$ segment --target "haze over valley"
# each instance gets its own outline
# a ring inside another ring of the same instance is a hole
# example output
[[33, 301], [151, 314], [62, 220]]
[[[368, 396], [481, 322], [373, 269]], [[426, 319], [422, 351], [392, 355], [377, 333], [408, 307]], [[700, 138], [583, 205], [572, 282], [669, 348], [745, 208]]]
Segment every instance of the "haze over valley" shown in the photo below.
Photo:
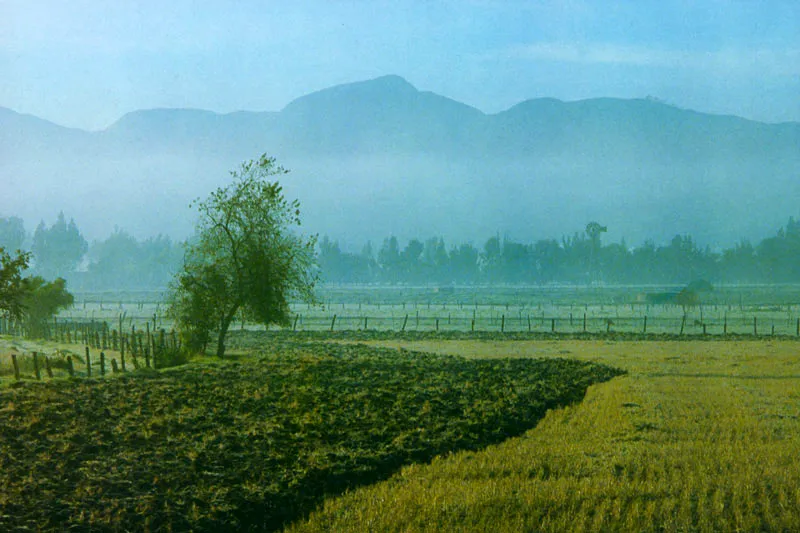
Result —
[[609, 226], [607, 239], [637, 245], [648, 239], [664, 243], [677, 234], [691, 234], [700, 244], [718, 248], [745, 239], [756, 240], [771, 234], [797, 212], [800, 195], [800, 123], [772, 124], [678, 108], [653, 99], [600, 98], [568, 102], [550, 98], [528, 99], [500, 113], [488, 114], [448, 97], [417, 89], [399, 75], [340, 85], [299, 97], [278, 112], [239, 112], [223, 114], [194, 109], [154, 109], [129, 112], [107, 128], [93, 132], [64, 127], [4, 108], [0, 112], [0, 164], [4, 193], [0, 198], [0, 214], [22, 216], [30, 230], [42, 219], [49, 223], [62, 210], [75, 220], [88, 239], [103, 239], [117, 226], [141, 238], [162, 233], [181, 240], [191, 233], [195, 219], [187, 204], [230, 180], [227, 174], [245, 160], [267, 153], [292, 172], [281, 180], [289, 196], [301, 200], [305, 228], [353, 248], [394, 234], [402, 239], [442, 235], [448, 242], [482, 241], [495, 233], [528, 242], [580, 232], [590, 219]]

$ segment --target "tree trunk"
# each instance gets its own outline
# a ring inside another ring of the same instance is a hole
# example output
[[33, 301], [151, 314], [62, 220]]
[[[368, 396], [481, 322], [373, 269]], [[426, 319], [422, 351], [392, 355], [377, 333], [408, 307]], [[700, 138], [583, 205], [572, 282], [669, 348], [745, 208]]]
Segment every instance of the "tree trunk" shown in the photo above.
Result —
[[220, 325], [217, 346], [217, 357], [222, 358], [224, 357], [225, 349], [225, 338], [230, 325], [240, 305], [236, 304], [229, 312], [222, 317]]

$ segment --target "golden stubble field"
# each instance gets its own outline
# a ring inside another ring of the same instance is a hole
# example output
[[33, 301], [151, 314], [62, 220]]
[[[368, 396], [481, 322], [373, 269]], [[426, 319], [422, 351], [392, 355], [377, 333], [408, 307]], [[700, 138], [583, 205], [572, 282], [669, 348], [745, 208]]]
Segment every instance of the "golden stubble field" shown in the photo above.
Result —
[[800, 531], [800, 341], [772, 339], [763, 340], [606, 342], [602, 341], [379, 341], [376, 345], [476, 357], [563, 357], [607, 363], [627, 370], [629, 374], [590, 388], [583, 403], [550, 412], [542, 422], [524, 435], [478, 452], [459, 453], [434, 460], [431, 464], [409, 466], [390, 479], [327, 501], [323, 508], [289, 531], [732, 531]]

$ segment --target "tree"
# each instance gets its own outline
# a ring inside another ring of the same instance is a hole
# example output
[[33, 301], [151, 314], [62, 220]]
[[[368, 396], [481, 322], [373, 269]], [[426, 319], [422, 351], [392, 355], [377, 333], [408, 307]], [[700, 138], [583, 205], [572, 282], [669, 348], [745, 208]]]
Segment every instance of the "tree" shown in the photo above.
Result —
[[307, 301], [314, 301], [313, 290], [316, 281], [315, 260], [316, 237], [303, 238], [293, 233], [292, 228], [301, 224], [299, 202], [286, 200], [279, 182], [269, 179], [289, 173], [277, 164], [275, 159], [263, 155], [258, 159], [243, 163], [239, 169], [231, 172], [233, 183], [215, 190], [205, 201], [197, 200], [191, 204], [198, 209], [200, 216], [195, 239], [188, 243], [183, 267], [173, 284], [170, 311], [184, 340], [191, 349], [204, 348], [215, 333], [217, 337], [216, 355], [223, 358], [225, 351], [225, 339], [230, 325], [237, 315], [265, 324], [289, 325], [289, 296], [295, 296]]
[[141, 257], [139, 244], [134, 237], [116, 227], [113, 232], [105, 241], [93, 243], [89, 251], [90, 264], [88, 269], [91, 282], [94, 288], [119, 290], [132, 288], [139, 285], [137, 278], [137, 267]]
[[47, 330], [49, 320], [62, 309], [70, 308], [74, 302], [74, 297], [66, 289], [66, 282], [62, 277], [50, 282], [39, 276], [32, 276], [22, 280], [24, 316], [29, 335], [33, 337], [42, 337]]
[[394, 235], [389, 238], [385, 239], [378, 253], [378, 263], [383, 273], [384, 280], [391, 282], [397, 282], [400, 278], [401, 259], [398, 240]]
[[585, 231], [590, 240], [590, 258], [589, 262], [590, 270], [590, 281], [594, 281], [597, 271], [597, 260], [601, 244], [600, 241], [601, 234], [607, 232], [607, 226], [603, 226], [596, 222], [593, 221], [587, 224]]
[[4, 248], [7, 250], [21, 250], [26, 237], [23, 219], [12, 216], [7, 218], [0, 216], [0, 248]]
[[65, 275], [75, 270], [76, 267], [88, 250], [88, 244], [72, 218], [67, 224], [64, 212], [60, 212], [56, 221], [50, 228], [46, 227], [43, 221], [39, 224], [34, 234], [32, 250], [35, 260], [37, 271], [46, 278], [52, 278]]
[[73, 296], [66, 291], [66, 282], [60, 278], [51, 283], [38, 276], [27, 277], [23, 278], [23, 273], [27, 269], [30, 254], [19, 252], [13, 257], [0, 247], [0, 313], [13, 320], [25, 320], [31, 336], [42, 336], [49, 319], [61, 309], [69, 307], [73, 304]]
[[405, 281], [422, 281], [420, 261], [424, 247], [423, 243], [417, 239], [411, 239], [403, 250], [400, 255], [401, 267]]
[[0, 247], [0, 313], [13, 320], [18, 320], [22, 318], [24, 310], [24, 290], [22, 273], [28, 268], [30, 254], [26, 253], [20, 252], [14, 257], [7, 253], [4, 248]]
[[171, 239], [162, 235], [152, 237], [140, 242], [123, 230], [116, 228], [106, 240], [93, 242], [89, 250], [88, 283], [94, 290], [125, 289], [162, 289], [168, 286], [183, 261], [183, 250], [181, 245], [173, 243]]
[[479, 270], [478, 266], [480, 254], [478, 250], [470, 243], [464, 243], [456, 247], [452, 247], [449, 256], [450, 263], [454, 280], [460, 282], [473, 283], [478, 280], [479, 274]]

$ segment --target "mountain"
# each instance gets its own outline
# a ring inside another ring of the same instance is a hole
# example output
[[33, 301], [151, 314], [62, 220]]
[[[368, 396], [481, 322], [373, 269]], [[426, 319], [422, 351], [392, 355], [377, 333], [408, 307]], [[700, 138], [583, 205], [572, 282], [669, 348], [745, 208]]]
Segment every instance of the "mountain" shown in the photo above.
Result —
[[338, 86], [299, 97], [279, 112], [239, 112], [224, 114], [192, 109], [156, 109], [131, 112], [102, 132], [72, 130], [0, 107], [0, 178], [5, 193], [0, 196], [0, 216], [17, 215], [25, 218], [30, 230], [40, 219], [51, 221], [60, 210], [73, 217], [90, 238], [104, 238], [115, 224], [141, 236], [164, 232], [180, 239], [190, 233], [195, 221], [187, 203], [227, 182], [230, 169], [266, 151], [293, 172], [282, 180], [287, 194], [301, 200], [306, 228], [353, 246], [394, 234], [401, 238], [442, 235], [450, 242], [471, 240], [477, 244], [498, 232], [524, 242], [582, 231], [588, 221], [597, 220], [610, 228], [603, 238], [637, 244], [648, 238], [663, 243], [676, 234], [689, 234], [711, 247], [728, 246], [742, 238], [755, 240], [771, 234], [797, 212], [800, 190], [800, 123], [770, 124], [676, 108], [656, 101], [605, 98], [568, 102], [548, 98], [528, 100], [498, 114], [486, 114], [461, 102], [417, 89], [399, 76], [386, 77]]

